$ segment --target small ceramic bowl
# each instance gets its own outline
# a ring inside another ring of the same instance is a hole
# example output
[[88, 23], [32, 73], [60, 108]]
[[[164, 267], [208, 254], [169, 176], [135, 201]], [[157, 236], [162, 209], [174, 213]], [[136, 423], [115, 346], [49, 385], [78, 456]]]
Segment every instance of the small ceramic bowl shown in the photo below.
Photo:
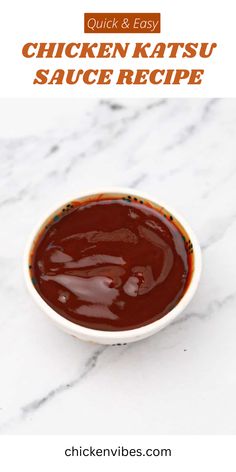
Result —
[[[196, 236], [185, 220], [174, 210], [160, 201], [157, 197], [152, 197], [142, 192], [137, 192], [132, 189], [122, 188], [106, 188], [100, 189], [80, 195], [58, 206], [57, 209], [47, 214], [34, 231], [27, 244], [24, 260], [24, 270], [27, 287], [32, 297], [46, 315], [60, 328], [66, 332], [80, 339], [92, 342], [103, 344], [119, 345], [137, 341], [152, 335], [164, 328], [179, 316], [187, 306], [192, 298], [197, 288], [199, 282], [201, 271], [201, 251]], [[121, 331], [106, 331], [91, 329], [81, 326], [70, 321], [59, 314], [48, 305], [40, 295], [35, 287], [35, 281], [31, 273], [31, 261], [35, 243], [39, 235], [46, 231], [50, 225], [54, 223], [78, 202], [87, 201], [96, 199], [101, 200], [107, 198], [122, 198], [129, 201], [140, 202], [154, 208], [177, 226], [181, 233], [186, 245], [186, 249], [192, 259], [191, 263], [192, 271], [190, 281], [184, 294], [176, 306], [162, 318], [139, 328]]]

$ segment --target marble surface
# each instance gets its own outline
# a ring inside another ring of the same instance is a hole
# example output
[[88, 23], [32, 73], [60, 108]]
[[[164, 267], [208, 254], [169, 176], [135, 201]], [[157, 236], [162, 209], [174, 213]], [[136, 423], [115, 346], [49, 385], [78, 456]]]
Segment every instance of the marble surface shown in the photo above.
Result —
[[[113, 100], [105, 101], [2, 100], [0, 104], [0, 158], [1, 166], [0, 211], [1, 226], [0, 239], [0, 307], [0, 434], [65, 434], [69, 433], [120, 434], [223, 434], [236, 433], [236, 293], [235, 282], [236, 252], [236, 156], [236, 100], [220, 99], [199, 100], [195, 99], [119, 101]], [[41, 312], [27, 293], [22, 274], [22, 255], [29, 232], [50, 207], [84, 189], [100, 185], [115, 185], [128, 186], [151, 192], [177, 209], [188, 219], [199, 238], [203, 252], [204, 269], [198, 292], [186, 311], [175, 323], [149, 339], [130, 345], [118, 347], [106, 347], [87, 344], [60, 332]]]

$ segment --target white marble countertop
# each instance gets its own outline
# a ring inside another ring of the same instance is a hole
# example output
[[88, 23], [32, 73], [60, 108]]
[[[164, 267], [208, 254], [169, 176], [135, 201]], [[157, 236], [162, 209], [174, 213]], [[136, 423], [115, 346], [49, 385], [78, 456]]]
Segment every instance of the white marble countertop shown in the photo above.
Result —
[[[0, 160], [1, 164], [0, 215], [1, 223], [0, 246], [1, 313], [0, 318], [0, 432], [9, 434], [45, 433], [144, 434], [221, 434], [236, 433], [236, 297], [235, 278], [236, 256], [236, 156], [236, 100], [177, 100], [102, 101], [50, 100], [0, 101]], [[22, 274], [22, 256], [28, 234], [50, 206], [84, 189], [100, 185], [114, 185], [129, 186], [150, 192], [176, 208], [188, 219], [199, 238], [203, 250], [204, 268], [198, 292], [186, 311], [176, 322], [156, 335], [141, 342], [121, 347], [104, 347], [83, 343], [58, 330], [40, 311], [27, 293]]]

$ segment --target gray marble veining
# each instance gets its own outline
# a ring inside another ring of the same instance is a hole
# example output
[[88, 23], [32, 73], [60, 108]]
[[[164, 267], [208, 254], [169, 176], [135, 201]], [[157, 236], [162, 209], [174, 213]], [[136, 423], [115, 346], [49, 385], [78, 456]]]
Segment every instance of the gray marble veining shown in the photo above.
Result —
[[[1, 228], [0, 237], [0, 289], [1, 304], [0, 327], [0, 434], [65, 434], [70, 433], [93, 434], [162, 434], [223, 434], [236, 433], [235, 403], [236, 387], [236, 291], [235, 284], [236, 250], [236, 100], [216, 99], [114, 100], [45, 100], [40, 104], [38, 100], [16, 100], [10, 104], [6, 100], [0, 102], [0, 164], [1, 168], [0, 207]], [[199, 289], [194, 299], [180, 319], [158, 334], [141, 342], [121, 347], [100, 347], [81, 342], [59, 331], [36, 307], [26, 291], [22, 274], [22, 257], [28, 234], [41, 217], [58, 202], [76, 195], [81, 190], [105, 185], [128, 186], [149, 192], [177, 209], [188, 219], [198, 236], [202, 247], [204, 267]], [[3, 123], [11, 121], [8, 113], [12, 114], [12, 132]], [[22, 119], [17, 120], [22, 107]]]

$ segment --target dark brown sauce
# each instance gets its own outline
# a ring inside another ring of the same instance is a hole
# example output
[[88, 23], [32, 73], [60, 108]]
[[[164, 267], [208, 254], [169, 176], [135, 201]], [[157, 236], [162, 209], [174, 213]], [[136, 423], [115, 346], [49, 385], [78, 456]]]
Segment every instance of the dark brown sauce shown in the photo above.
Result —
[[84, 202], [57, 217], [38, 238], [34, 247], [31, 263], [31, 270], [36, 289], [44, 300], [57, 312], [62, 316], [73, 322], [89, 328], [109, 331], [133, 329], [150, 323], [163, 317], [178, 303], [186, 290], [191, 273], [190, 259], [183, 236], [175, 224], [154, 208], [134, 201], [126, 201], [121, 198], [116, 200], [110, 199]]

